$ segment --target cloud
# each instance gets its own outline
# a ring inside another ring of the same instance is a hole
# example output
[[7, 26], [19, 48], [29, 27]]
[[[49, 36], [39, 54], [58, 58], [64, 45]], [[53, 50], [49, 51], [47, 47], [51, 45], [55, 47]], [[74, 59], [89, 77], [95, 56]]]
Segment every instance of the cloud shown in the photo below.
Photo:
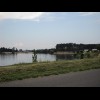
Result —
[[81, 16], [88, 16], [97, 14], [97, 12], [79, 12]]
[[9, 19], [31, 19], [37, 21], [39, 21], [38, 17], [39, 19], [43, 14], [44, 16], [44, 12], [0, 12], [0, 20]]
[[66, 18], [66, 15], [69, 15], [65, 12], [47, 12], [43, 15], [45, 16], [40, 17], [42, 18], [42, 21], [48, 21], [46, 22], [51, 21], [61, 20]]

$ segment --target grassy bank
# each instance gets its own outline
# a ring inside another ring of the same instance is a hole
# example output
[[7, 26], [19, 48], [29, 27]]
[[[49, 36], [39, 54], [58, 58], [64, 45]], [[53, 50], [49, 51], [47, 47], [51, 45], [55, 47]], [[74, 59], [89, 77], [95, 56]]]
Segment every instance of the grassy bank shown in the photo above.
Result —
[[19, 80], [27, 78], [37, 77], [41, 76], [56, 75], [64, 73], [66, 73], [80, 71], [92, 69], [95, 69], [100, 68], [100, 57], [95, 58], [85, 59], [77, 60], [63, 61], [47, 62], [34, 63], [24, 64], [18, 64], [10, 66], [4, 67], [0, 67], [0, 82], [10, 81], [15, 80]]

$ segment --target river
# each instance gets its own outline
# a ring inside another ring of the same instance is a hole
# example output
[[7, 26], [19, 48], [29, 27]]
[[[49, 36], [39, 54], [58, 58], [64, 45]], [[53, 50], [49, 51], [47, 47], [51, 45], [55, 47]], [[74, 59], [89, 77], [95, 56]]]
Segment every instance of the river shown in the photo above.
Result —
[[[21, 63], [32, 63], [32, 55], [34, 54], [30, 53], [19, 53], [15, 54], [0, 54], [0, 66], [4, 66], [16, 64]], [[49, 61], [66, 60], [64, 59], [69, 60], [70, 60], [74, 59], [72, 55], [58, 55], [44, 54], [37, 54], [37, 60], [38, 62]]]

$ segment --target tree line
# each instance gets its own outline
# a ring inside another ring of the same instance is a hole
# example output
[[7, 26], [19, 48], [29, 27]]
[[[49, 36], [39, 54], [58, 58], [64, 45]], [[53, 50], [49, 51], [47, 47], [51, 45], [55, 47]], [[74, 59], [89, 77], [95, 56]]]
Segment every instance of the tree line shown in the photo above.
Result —
[[51, 49], [40, 49], [36, 50], [36, 53], [43, 53], [48, 54], [48, 53], [52, 54], [57, 51], [56, 50], [55, 48]]
[[[93, 48], [94, 49], [100, 50], [100, 44], [83, 44], [69, 43], [60, 43], [62, 44], [58, 44], [57, 43], [56, 48], [46, 49], [40, 49], [36, 50], [36, 53], [43, 53], [47, 54], [48, 53], [53, 54], [54, 52], [61, 51], [65, 51], [70, 52], [70, 51], [74, 52], [83, 51], [86, 49], [88, 49], [90, 52]], [[24, 52], [21, 48], [18, 52], [18, 49], [14, 47], [13, 48], [9, 48], [1, 47], [0, 49], [0, 53], [7, 52], [13, 52], [11, 53], [20, 52]], [[26, 50], [29, 52], [33, 52], [33, 50]]]
[[95, 49], [100, 50], [100, 44], [81, 44], [71, 43], [68, 43], [64, 44], [57, 44], [56, 47], [56, 51], [73, 51], [73, 52], [87, 49], [91, 51], [93, 49]]
[[83, 44], [69, 43], [60, 43], [62, 44], [58, 44], [57, 43], [56, 48], [48, 49], [40, 49], [36, 50], [36, 53], [43, 53], [47, 54], [48, 53], [53, 54], [55, 52], [60, 51], [65, 52], [63, 51], [71, 52], [75, 52], [84, 51], [86, 49], [90, 51], [92, 51], [94, 49], [100, 50], [100, 44]]
[[1, 47], [0, 49], [0, 53], [9, 52], [13, 53], [18, 52], [18, 49], [14, 47], [12, 49], [10, 48]]

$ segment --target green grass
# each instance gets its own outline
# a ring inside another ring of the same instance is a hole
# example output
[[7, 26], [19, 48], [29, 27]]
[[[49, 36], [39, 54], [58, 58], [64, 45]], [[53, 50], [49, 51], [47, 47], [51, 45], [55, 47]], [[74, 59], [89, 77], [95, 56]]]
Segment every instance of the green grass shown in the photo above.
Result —
[[74, 72], [88, 70], [92, 69], [96, 69], [100, 68], [100, 57], [96, 57], [98, 58], [91, 58], [87, 59], [87, 58], [79, 60], [69, 60], [63, 61], [47, 62], [34, 63], [22, 64], [17, 64], [10, 66], [0, 67], [0, 82], [10, 81], [15, 80], [21, 80], [27, 78], [33, 78], [47, 76], [52, 75], [56, 75], [65, 73]]

